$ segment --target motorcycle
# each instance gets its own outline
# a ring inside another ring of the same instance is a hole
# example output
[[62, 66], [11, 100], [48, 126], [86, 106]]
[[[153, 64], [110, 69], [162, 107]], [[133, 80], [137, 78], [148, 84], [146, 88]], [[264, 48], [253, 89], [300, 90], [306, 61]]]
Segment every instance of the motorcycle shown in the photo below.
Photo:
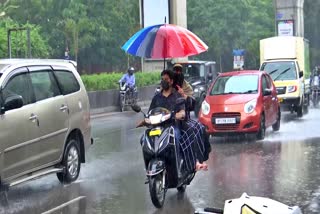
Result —
[[126, 106], [128, 106], [135, 105], [137, 102], [137, 88], [135, 87], [132, 89], [130, 89], [126, 82], [119, 82], [119, 97], [120, 111], [122, 112], [124, 111]]
[[194, 214], [269, 214], [273, 213], [282, 214], [303, 214], [298, 206], [291, 207], [277, 201], [267, 198], [263, 197], [249, 196], [244, 192], [241, 197], [236, 199], [230, 199], [225, 201], [224, 209], [215, 208], [211, 208], [197, 209]]
[[313, 105], [315, 108], [318, 107], [319, 102], [320, 86], [319, 80], [319, 76], [314, 76], [313, 81], [312, 79], [311, 89], [312, 97], [312, 101]]
[[[145, 124], [147, 128], [141, 138], [141, 143], [146, 172], [147, 180], [146, 185], [148, 182], [150, 195], [152, 202], [155, 207], [160, 208], [163, 206], [167, 189], [172, 188], [177, 188], [178, 192], [183, 193], [194, 177], [195, 175], [195, 171], [192, 172], [185, 170], [185, 164], [179, 149], [179, 145], [175, 138], [176, 134], [174, 127], [175, 123], [175, 111], [170, 111], [167, 109], [159, 107], [152, 109], [146, 115], [139, 106], [135, 105], [131, 108], [136, 112], [143, 112]], [[175, 105], [180, 105], [184, 103], [184, 99], [178, 99]]]

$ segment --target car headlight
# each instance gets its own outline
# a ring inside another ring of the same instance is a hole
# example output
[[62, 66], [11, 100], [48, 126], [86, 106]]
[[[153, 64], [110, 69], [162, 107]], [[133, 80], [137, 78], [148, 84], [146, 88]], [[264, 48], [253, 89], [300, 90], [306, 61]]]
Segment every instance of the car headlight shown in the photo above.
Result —
[[208, 115], [210, 111], [210, 105], [204, 100], [202, 103], [201, 108], [202, 112], [204, 115]]
[[297, 86], [293, 85], [294, 86], [288, 86], [287, 91], [288, 89], [288, 93], [292, 93], [296, 91], [297, 91]]
[[252, 100], [248, 102], [244, 105], [244, 112], [250, 114], [248, 113], [252, 113], [254, 111], [257, 104], [257, 99], [253, 99], [255, 100]]

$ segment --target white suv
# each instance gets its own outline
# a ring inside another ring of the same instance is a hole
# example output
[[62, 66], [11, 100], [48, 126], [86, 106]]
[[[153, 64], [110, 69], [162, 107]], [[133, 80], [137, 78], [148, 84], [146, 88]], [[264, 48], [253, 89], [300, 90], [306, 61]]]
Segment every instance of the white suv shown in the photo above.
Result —
[[90, 118], [89, 101], [87, 93], [79, 74], [76, 72], [76, 62], [65, 60], [29, 59], [7, 59], [0, 61], [0, 177], [1, 187], [9, 187], [31, 179], [52, 173], [57, 173], [58, 179], [62, 182], [69, 183], [76, 180], [79, 176], [81, 163], [85, 163], [85, 150], [92, 144]]

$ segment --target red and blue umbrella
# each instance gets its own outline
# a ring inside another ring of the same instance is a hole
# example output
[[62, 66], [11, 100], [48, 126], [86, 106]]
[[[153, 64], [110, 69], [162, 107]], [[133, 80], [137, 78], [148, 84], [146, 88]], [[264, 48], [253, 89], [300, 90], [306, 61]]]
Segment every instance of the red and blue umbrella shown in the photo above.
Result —
[[199, 38], [195, 34], [183, 27], [171, 24], [161, 24], [147, 27], [142, 29], [133, 35], [122, 47], [123, 50], [132, 55], [137, 56], [148, 58], [157, 59], [185, 57], [199, 54], [207, 50], [208, 46]]

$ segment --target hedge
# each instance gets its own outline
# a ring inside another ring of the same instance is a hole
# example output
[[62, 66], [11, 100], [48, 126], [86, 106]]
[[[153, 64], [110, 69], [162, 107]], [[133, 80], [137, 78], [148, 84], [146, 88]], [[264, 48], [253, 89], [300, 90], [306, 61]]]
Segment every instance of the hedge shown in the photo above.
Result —
[[[107, 90], [112, 89], [118, 89], [119, 85], [118, 86], [118, 82], [124, 73], [99, 73], [101, 74], [83, 75], [81, 77], [83, 82], [88, 92], [89, 91]], [[159, 84], [160, 80], [160, 72], [136, 72], [135, 75], [136, 81], [136, 85], [139, 87], [147, 86], [150, 85]]]

